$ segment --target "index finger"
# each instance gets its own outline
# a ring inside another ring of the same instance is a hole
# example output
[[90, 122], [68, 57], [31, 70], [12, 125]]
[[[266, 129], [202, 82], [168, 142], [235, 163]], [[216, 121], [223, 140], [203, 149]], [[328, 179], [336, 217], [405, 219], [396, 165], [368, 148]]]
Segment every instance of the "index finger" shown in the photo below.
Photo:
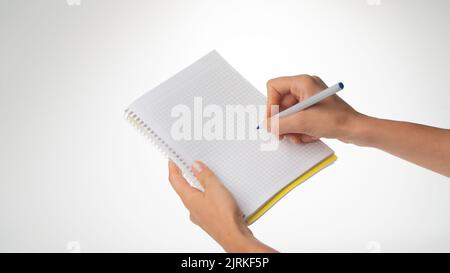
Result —
[[290, 93], [290, 89], [292, 84], [292, 77], [278, 77], [280, 78], [275, 78], [268, 81], [267, 84], [267, 98], [266, 117], [269, 118], [276, 113], [272, 113], [272, 107], [270, 106], [276, 105], [280, 105], [283, 97], [284, 96]]

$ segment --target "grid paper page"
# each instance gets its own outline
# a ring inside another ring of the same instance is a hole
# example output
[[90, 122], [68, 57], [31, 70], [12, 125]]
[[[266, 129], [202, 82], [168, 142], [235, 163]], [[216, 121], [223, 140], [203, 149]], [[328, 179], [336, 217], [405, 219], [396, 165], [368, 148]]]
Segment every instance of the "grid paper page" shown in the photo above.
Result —
[[[191, 110], [193, 116], [194, 97], [202, 97], [203, 108], [212, 104], [220, 106], [225, 115], [225, 105], [265, 105], [265, 97], [260, 93], [222, 58], [216, 51], [212, 51], [201, 59], [147, 93], [134, 102], [129, 108], [135, 113], [164, 140], [166, 145], [175, 151], [169, 157], [179, 156], [187, 164], [182, 169], [186, 174], [190, 165], [196, 160], [200, 160], [210, 167], [233, 194], [242, 210], [247, 217], [253, 213], [277, 192], [318, 163], [333, 154], [332, 150], [321, 141], [308, 144], [292, 144], [286, 141], [280, 142], [278, 149], [274, 151], [261, 151], [261, 140], [215, 140], [211, 141], [203, 140], [174, 140], [171, 135], [171, 127], [177, 118], [171, 117], [171, 111], [173, 107], [180, 104], [187, 105]], [[208, 120], [204, 117], [203, 124]]]

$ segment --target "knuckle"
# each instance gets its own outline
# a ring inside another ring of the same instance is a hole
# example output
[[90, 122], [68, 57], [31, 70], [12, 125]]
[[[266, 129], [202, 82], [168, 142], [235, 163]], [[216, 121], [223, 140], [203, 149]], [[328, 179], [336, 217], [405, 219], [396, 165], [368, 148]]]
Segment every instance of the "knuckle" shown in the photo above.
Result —
[[302, 82], [298, 82], [296, 81], [292, 83], [290, 89], [291, 89], [291, 93], [295, 96], [296, 96], [297, 99], [301, 97], [302, 92], [303, 88], [303, 86]]
[[310, 86], [315, 84], [315, 80], [314, 77], [313, 77], [309, 75], [304, 75], [304, 79], [303, 80], [305, 85], [306, 85]]
[[300, 97], [306, 92], [310, 92], [311, 90], [315, 90], [318, 85], [316, 81], [313, 76], [308, 75], [304, 74], [306, 75], [300, 75], [297, 80], [292, 83], [291, 89], [293, 93]]
[[213, 179], [214, 179], [215, 175], [210, 171], [205, 171], [202, 176], [202, 180], [205, 182], [207, 182]]

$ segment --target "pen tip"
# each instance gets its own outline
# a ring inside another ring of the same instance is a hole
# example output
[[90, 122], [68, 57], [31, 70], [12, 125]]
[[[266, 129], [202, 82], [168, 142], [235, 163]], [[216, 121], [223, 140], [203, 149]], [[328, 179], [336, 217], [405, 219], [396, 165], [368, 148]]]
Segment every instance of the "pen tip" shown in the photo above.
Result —
[[259, 130], [260, 126], [257, 126], [256, 129]]
[[344, 84], [341, 82], [339, 82], [339, 86], [342, 90], [344, 88]]

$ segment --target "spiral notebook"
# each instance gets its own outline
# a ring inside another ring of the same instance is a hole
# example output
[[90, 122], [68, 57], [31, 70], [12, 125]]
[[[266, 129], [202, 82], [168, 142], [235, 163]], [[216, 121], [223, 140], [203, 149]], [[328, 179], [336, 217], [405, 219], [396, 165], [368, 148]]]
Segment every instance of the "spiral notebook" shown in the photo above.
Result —
[[[204, 110], [207, 105], [215, 105], [228, 114], [225, 110], [227, 105], [265, 105], [266, 98], [221, 57], [216, 51], [213, 51], [134, 101], [125, 112], [125, 118], [161, 150], [161, 152], [176, 163], [192, 186], [202, 189], [200, 185], [191, 172], [191, 165], [195, 160], [199, 160], [207, 164], [215, 173], [232, 193], [241, 209], [248, 224], [253, 223], [288, 192], [313, 175], [336, 160], [333, 150], [320, 141], [307, 144], [293, 144], [287, 141], [280, 141], [276, 150], [262, 151], [261, 146], [261, 141], [257, 139], [225, 139], [208, 140], [196, 137], [178, 139], [173, 137], [172, 127], [176, 119], [173, 115], [173, 109], [181, 105], [195, 117], [194, 110], [195, 99], [200, 99]], [[192, 125], [196, 126], [193, 120]]]

